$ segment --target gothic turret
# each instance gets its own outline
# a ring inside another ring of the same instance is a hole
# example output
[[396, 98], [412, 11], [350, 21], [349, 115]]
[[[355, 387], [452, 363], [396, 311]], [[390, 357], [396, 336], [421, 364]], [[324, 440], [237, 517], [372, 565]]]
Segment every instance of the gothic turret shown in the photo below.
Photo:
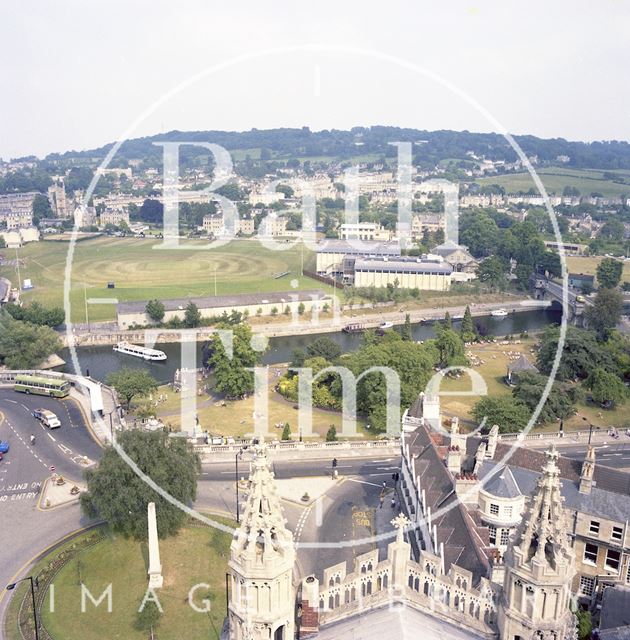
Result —
[[594, 483], [595, 457], [595, 448], [589, 445], [585, 459], [582, 465], [579, 488], [579, 492], [585, 494], [590, 494]]
[[561, 493], [559, 470], [557, 464], [558, 454], [553, 445], [546, 454], [547, 458], [535, 491], [529, 502], [520, 524], [505, 554], [505, 577], [503, 594], [499, 612], [499, 623], [502, 640], [564, 640], [575, 637], [575, 620], [570, 610], [571, 582], [575, 572], [575, 557], [569, 538], [569, 527]]
[[249, 481], [249, 494], [241, 520], [241, 525], [236, 531], [231, 545], [229, 567], [231, 579], [228, 616], [230, 640], [288, 640], [294, 637], [294, 594], [292, 576], [295, 559], [295, 552], [292, 533], [286, 528], [272, 473], [268, 466], [266, 445], [260, 444], [253, 447], [255, 456]]

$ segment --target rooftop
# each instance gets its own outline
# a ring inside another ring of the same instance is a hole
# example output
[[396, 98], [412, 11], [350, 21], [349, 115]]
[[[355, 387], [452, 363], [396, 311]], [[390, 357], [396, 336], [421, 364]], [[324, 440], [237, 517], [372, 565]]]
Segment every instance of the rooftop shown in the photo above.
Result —
[[317, 253], [342, 253], [350, 255], [382, 255], [401, 256], [401, 251], [398, 241], [388, 242], [375, 242], [363, 240], [344, 240], [328, 239], [317, 244]]
[[[200, 309], [206, 309], [243, 306], [271, 303], [286, 303], [326, 299], [327, 295], [320, 289], [315, 290], [295, 290], [287, 292], [270, 292], [239, 294], [204, 297], [192, 297], [166, 300], [162, 300], [166, 311], [183, 310], [191, 301]], [[144, 313], [147, 301], [118, 302], [117, 309], [117, 314], [134, 313]]]
[[434, 273], [444, 275], [450, 275], [452, 272], [452, 267], [446, 263], [441, 263], [429, 261], [425, 261], [415, 258], [399, 258], [391, 259], [366, 258], [362, 259], [357, 259], [354, 265], [355, 271], [371, 271], [376, 270], [384, 272], [402, 272], [402, 271], [414, 273]]

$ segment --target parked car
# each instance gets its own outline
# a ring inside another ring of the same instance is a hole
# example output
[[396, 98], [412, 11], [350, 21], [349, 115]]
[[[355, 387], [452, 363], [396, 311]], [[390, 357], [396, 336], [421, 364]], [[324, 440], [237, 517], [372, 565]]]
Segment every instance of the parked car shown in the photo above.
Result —
[[44, 409], [35, 409], [32, 413], [33, 417], [38, 420], [41, 424], [50, 429], [61, 427], [61, 423], [57, 416], [51, 411]]
[[3, 454], [8, 452], [9, 450], [9, 443], [6, 441], [0, 441], [0, 454]]

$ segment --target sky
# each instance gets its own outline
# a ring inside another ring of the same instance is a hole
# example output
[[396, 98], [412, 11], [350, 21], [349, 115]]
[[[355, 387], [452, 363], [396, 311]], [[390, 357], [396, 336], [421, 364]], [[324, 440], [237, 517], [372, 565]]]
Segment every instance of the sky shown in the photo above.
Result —
[[25, 0], [0, 4], [0, 44], [3, 53], [0, 65], [0, 159], [93, 148], [112, 141], [173, 130], [241, 130], [308, 126], [314, 130], [383, 124], [434, 130], [502, 131], [575, 140], [630, 139], [630, 2], [626, 0], [482, 1], [364, 0], [301, 2], [290, 1], [142, 0]]

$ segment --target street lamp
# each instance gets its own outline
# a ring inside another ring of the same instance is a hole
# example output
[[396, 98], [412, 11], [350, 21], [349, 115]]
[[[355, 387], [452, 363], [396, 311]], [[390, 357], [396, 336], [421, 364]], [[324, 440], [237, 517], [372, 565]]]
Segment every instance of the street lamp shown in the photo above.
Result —
[[236, 498], [236, 521], [238, 525], [240, 522], [239, 495], [239, 478], [238, 465], [239, 459], [242, 459], [243, 452], [248, 448], [246, 444], [235, 454], [235, 464]]
[[39, 640], [38, 624], [36, 604], [35, 597], [35, 587], [38, 583], [37, 579], [31, 576], [27, 577], [10, 584], [6, 586], [6, 590], [11, 591], [21, 582], [27, 580], [31, 581], [30, 582], [32, 601], [33, 613], [35, 628], [35, 636], [36, 640]]
[[593, 430], [593, 424], [588, 421], [586, 416], [582, 416], [583, 421], [585, 421], [589, 423], [589, 432], [588, 445], [592, 444], [591, 443], [591, 439]]

